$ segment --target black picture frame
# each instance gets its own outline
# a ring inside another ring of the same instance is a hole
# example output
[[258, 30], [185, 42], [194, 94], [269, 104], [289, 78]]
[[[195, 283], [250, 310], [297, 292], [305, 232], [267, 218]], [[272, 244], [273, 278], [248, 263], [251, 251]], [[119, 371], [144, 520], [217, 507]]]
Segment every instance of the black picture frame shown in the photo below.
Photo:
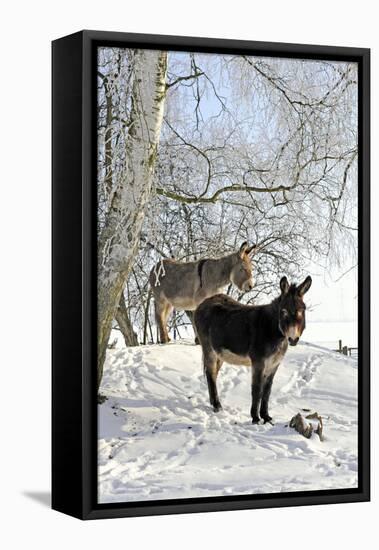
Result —
[[[274, 507], [366, 501], [370, 500], [370, 50], [361, 48], [257, 42], [233, 40], [136, 34], [85, 30], [52, 42], [52, 139], [53, 222], [52, 361], [52, 508], [81, 519], [90, 519]], [[357, 62], [359, 74], [359, 156], [358, 165], [359, 187], [359, 276], [359, 331], [358, 340], [359, 356], [358, 383], [359, 429], [358, 488], [261, 495], [252, 495], [109, 504], [97, 504], [96, 294], [96, 50], [100, 45], [184, 51], [226, 53]]]

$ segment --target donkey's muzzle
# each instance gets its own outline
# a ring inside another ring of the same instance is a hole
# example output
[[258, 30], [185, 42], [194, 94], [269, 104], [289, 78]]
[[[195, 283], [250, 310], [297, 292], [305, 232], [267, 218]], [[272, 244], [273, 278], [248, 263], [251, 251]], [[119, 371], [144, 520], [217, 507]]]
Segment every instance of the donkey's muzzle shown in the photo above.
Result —
[[296, 346], [299, 340], [299, 337], [294, 338], [290, 337], [288, 339], [290, 345], [292, 346]]

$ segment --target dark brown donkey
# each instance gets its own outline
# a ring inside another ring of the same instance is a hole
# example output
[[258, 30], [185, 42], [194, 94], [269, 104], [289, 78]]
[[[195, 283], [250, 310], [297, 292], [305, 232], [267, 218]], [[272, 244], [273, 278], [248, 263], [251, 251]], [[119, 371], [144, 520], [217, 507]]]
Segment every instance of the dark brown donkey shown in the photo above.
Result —
[[256, 245], [250, 246], [245, 241], [238, 251], [218, 259], [204, 258], [198, 261], [190, 262], [181, 262], [169, 259], [165, 259], [160, 262], [152, 269], [149, 279], [154, 297], [156, 319], [160, 334], [160, 343], [169, 342], [167, 327], [167, 320], [173, 309], [185, 310], [190, 317], [192, 313], [203, 300], [220, 292], [226, 285], [233, 283], [242, 291], [248, 291], [253, 288], [252, 267], [250, 256]]
[[225, 295], [216, 295], [204, 301], [195, 312], [194, 319], [203, 352], [204, 371], [207, 379], [210, 401], [215, 413], [222, 408], [218, 395], [216, 383], [218, 373], [224, 361], [230, 364], [252, 366], [252, 398], [251, 415], [253, 423], [258, 423], [261, 417], [265, 423], [272, 420], [268, 410], [268, 402], [275, 373], [288, 348], [288, 342], [292, 347], [296, 345], [305, 327], [305, 305], [302, 298], [313, 282], [309, 275], [301, 285], [289, 284], [287, 278], [283, 277], [280, 282], [281, 294], [271, 304], [252, 306], [244, 305]]

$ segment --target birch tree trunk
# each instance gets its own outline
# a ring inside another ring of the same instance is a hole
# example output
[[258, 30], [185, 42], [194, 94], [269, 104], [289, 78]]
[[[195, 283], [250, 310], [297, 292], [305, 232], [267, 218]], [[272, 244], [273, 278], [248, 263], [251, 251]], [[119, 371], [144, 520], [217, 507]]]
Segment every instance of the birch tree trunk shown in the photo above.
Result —
[[105, 222], [98, 243], [98, 336], [97, 380], [99, 388], [101, 382], [106, 351], [112, 325], [127, 276], [133, 264], [139, 241], [140, 232], [146, 205], [151, 195], [152, 181], [163, 115], [166, 87], [167, 52], [143, 50], [135, 50], [133, 60], [133, 81], [131, 95], [131, 108], [128, 137], [126, 143], [126, 163], [124, 176], [120, 182], [114, 183], [109, 197]]
[[132, 346], [138, 346], [139, 344], [136, 332], [134, 332], [132, 324], [129, 318], [124, 296], [124, 294], [122, 291], [119, 304], [116, 311], [115, 317], [120, 330], [124, 338], [125, 344], [127, 347]]

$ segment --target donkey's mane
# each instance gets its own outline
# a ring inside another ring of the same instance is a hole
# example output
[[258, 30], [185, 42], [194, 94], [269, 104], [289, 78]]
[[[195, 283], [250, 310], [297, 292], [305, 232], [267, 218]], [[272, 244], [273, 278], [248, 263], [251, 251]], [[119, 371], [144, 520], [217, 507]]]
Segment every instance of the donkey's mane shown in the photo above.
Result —
[[[295, 295], [295, 294], [297, 290], [297, 285], [294, 283], [292, 283], [289, 288], [287, 292], [287, 294], [290, 294]], [[277, 306], [279, 303], [282, 297], [282, 294], [280, 294], [275, 298], [273, 299], [269, 305]]]
[[[294, 283], [292, 283], [289, 287], [287, 294], [290, 294], [295, 295], [297, 291], [297, 285]], [[276, 304], [279, 302], [282, 296], [282, 294], [281, 294], [272, 300], [271, 304], [275, 305]]]

